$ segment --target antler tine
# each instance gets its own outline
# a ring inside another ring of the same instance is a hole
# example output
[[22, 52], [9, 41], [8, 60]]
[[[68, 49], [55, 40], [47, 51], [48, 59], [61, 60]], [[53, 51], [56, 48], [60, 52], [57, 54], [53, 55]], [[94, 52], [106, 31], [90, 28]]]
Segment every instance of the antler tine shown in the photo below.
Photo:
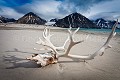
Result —
[[[72, 37], [74, 38], [74, 34], [76, 34], [80, 28], [79, 26], [73, 33]], [[84, 40], [80, 41], [76, 41], [78, 42], [73, 41], [75, 45], [76, 44], [83, 42]]]
[[50, 29], [49, 27], [48, 34], [48, 35], [52, 35], [50, 33]]
[[54, 46], [50, 40], [50, 39], [52, 35], [50, 33], [50, 29], [46, 27], [45, 26], [43, 33], [44, 42], [41, 38], [38, 39], [40, 40], [35, 43], [40, 44], [47, 47], [51, 50], [54, 51], [54, 54], [60, 54], [56, 51], [65, 51], [65, 47], [66, 43], [70, 40], [66, 39], [66, 40], [63, 45], [64, 46], [58, 47]]
[[118, 18], [115, 24], [114, 24], [111, 32], [106, 42], [108, 42], [105, 44], [109, 43], [110, 39], [116, 35], [116, 34], [115, 30], [118, 23]]
[[64, 48], [66, 44], [69, 40], [69, 37], [68, 37], [63, 45]]
[[73, 33], [73, 35], [77, 33], [80, 28], [79, 26]]
[[48, 34], [49, 40], [50, 38], [51, 37], [55, 34], [50, 34], [50, 27], [49, 29], [48, 32], [49, 30]]
[[39, 41], [36, 42], [36, 44], [40, 44], [40, 45], [45, 43], [41, 40], [41, 38], [39, 36]]
[[48, 27], [45, 27], [43, 31], [43, 34], [42, 35], [44, 39], [47, 35], [47, 31], [46, 28]]
[[48, 27], [45, 27], [43, 33], [44, 37], [46, 37], [48, 33], [47, 28]]
[[[110, 40], [116, 35], [116, 34], [115, 30], [118, 23], [118, 18], [116, 22], [113, 26], [112, 29], [112, 30], [104, 45], [102, 46], [104, 46], [104, 50], [110, 48], [113, 46], [109, 45]], [[100, 54], [102, 56], [104, 53], [104, 51]]]
[[72, 34], [72, 30], [71, 32], [72, 27], [70, 26], [68, 30], [69, 34]]
[[[69, 30], [68, 28], [69, 36], [69, 37], [71, 41], [72, 42], [74, 43], [73, 37], [74, 39], [74, 34], [76, 34], [80, 28], [79, 26], [75, 31], [71, 31], [72, 27], [70, 26]], [[78, 42], [77, 41], [77, 43], [78, 43]]]
[[70, 24], [68, 31], [69, 33], [73, 35], [77, 33], [80, 28], [79, 26], [73, 33], [71, 30], [72, 28]]
[[68, 55], [70, 51], [73, 46], [80, 43], [84, 41], [85, 40], [75, 42], [73, 39], [74, 35], [79, 29], [78, 27], [73, 33], [71, 30], [71, 26], [68, 30], [69, 33], [68, 38], [70, 41], [69, 45], [65, 53], [59, 55], [59, 57], [63, 57], [66, 56], [64, 57], [68, 56]]
[[54, 35], [52, 34], [51, 36], [50, 32], [50, 27], [49, 30], [46, 26], [43, 32], [43, 38], [45, 39], [46, 38], [50, 39], [50, 37]]

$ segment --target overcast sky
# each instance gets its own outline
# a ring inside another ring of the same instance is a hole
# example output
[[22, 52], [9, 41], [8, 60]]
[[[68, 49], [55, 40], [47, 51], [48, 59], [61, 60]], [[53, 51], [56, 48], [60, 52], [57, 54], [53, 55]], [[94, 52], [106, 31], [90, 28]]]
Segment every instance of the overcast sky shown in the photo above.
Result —
[[119, 18], [120, 16], [120, 0], [0, 0], [0, 15], [3, 16], [10, 18], [14, 18], [17, 19], [21, 17], [25, 14], [29, 12], [33, 12], [40, 16], [40, 17], [48, 20], [52, 18], [62, 18], [71, 13], [76, 12], [80, 13], [88, 18], [93, 19], [99, 18], [100, 17], [108, 19], [112, 19]]

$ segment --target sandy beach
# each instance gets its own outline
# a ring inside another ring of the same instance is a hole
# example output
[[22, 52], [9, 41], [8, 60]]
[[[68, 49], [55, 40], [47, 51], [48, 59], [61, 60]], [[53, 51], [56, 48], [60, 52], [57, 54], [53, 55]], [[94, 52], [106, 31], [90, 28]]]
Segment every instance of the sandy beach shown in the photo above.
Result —
[[[42, 53], [46, 51], [36, 51], [32, 49], [35, 48], [41, 48], [42, 46], [35, 44], [39, 37], [42, 37], [42, 32], [45, 26], [17, 24], [11, 24], [6, 26], [0, 26], [0, 80], [120, 80], [120, 35], [119, 33], [111, 40], [110, 45], [112, 45], [112, 48], [106, 50], [104, 55], [95, 57], [95, 59], [86, 62], [78, 61], [74, 61], [70, 59], [66, 58], [60, 58], [58, 64], [55, 64], [49, 65], [45, 67], [40, 68], [38, 65], [31, 61], [26, 60], [26, 58], [35, 53]], [[75, 40], [84, 40], [87, 35], [89, 35], [88, 39], [84, 42], [74, 46], [70, 52], [70, 54], [82, 55], [86, 55], [94, 53], [96, 51], [103, 45], [107, 38], [109, 33], [103, 33], [87, 32], [79, 31], [75, 36]], [[67, 29], [56, 28], [50, 27], [51, 29], [51, 33], [54, 34], [54, 35], [51, 40], [55, 46], [59, 46], [62, 45], [67, 38], [68, 34]]]

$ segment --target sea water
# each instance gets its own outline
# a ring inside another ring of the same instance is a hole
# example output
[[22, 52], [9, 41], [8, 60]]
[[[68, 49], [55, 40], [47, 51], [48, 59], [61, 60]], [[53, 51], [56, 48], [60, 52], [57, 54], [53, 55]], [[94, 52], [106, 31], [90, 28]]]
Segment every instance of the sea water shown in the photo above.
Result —
[[[111, 32], [112, 29], [90, 29], [84, 28], [80, 28], [81, 31], [85, 31], [92, 32]], [[117, 29], [114, 31], [120, 33], [120, 29]]]

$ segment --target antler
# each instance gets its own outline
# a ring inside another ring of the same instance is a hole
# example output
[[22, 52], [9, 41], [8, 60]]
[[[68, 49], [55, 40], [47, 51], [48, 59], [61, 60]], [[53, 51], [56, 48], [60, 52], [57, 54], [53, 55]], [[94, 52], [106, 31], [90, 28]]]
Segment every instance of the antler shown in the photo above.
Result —
[[80, 28], [79, 27], [74, 31], [71, 30], [71, 26], [68, 30], [69, 34], [69, 38], [68, 36], [70, 42], [68, 47], [65, 53], [59, 55], [58, 57], [64, 57], [62, 56], [66, 57], [65, 56], [67, 57], [70, 51], [73, 46], [82, 42], [84, 42], [84, 40], [80, 41], [74, 41], [74, 36], [78, 31]]
[[[74, 45], [78, 44], [84, 41], [84, 40], [81, 41], [74, 41], [74, 36], [76, 34], [80, 28], [79, 27], [74, 31], [71, 30], [71, 27], [68, 29], [69, 34], [68, 37], [65, 42], [64, 45], [62, 47], [56, 47], [50, 42], [50, 38], [49, 35], [47, 35], [47, 33], [43, 33], [44, 35], [43, 35], [43, 38], [46, 40], [44, 42], [42, 41], [42, 45], [49, 47], [50, 49], [52, 49], [53, 52], [54, 52], [54, 54], [56, 54], [57, 57], [57, 59], [58, 57], [62, 57], [62, 56], [68, 56], [69, 53], [71, 49]], [[66, 51], [62, 53], [59, 53], [58, 50], [65, 49], [64, 47], [68, 41], [70, 41], [68, 48], [66, 49]], [[47, 30], [44, 30], [45, 32], [47, 32]], [[47, 35], [47, 36], [46, 36]], [[86, 37], [87, 38], [87, 37]]]
[[[67, 38], [62, 47], [58, 47], [54, 46], [50, 40], [50, 37], [53, 35], [50, 34], [50, 30], [49, 28], [49, 32], [47, 28], [44, 29], [43, 35], [44, 41], [40, 40], [42, 39], [40, 37], [38, 42], [36, 43], [38, 44], [42, 44], [40, 45], [46, 46], [51, 49], [54, 53], [55, 55], [56, 53], [57, 57], [63, 56], [67, 56], [73, 46], [80, 43], [84, 41], [85, 40], [75, 42], [73, 38], [74, 38], [74, 35], [78, 32], [79, 28], [78, 28], [74, 31], [71, 30], [71, 26], [68, 30], [69, 34], [68, 38]], [[68, 41], [70, 41], [69, 47], [68, 47], [66, 51], [65, 50], [65, 46]], [[62, 53], [57, 52], [60, 50], [64, 51], [63, 50], [65, 51]]]
[[110, 40], [116, 35], [116, 34], [115, 30], [118, 23], [118, 19], [117, 21], [113, 26], [112, 30], [107, 40], [103, 46], [97, 51], [93, 54], [91, 54], [87, 56], [82, 56], [69, 54], [66, 56], [63, 57], [75, 58], [85, 60], [89, 60], [94, 59], [94, 56], [95, 58], [98, 54], [103, 55], [106, 48], [107, 49], [112, 47], [109, 45]]
[[[55, 54], [58, 54], [57, 50], [58, 51], [65, 51], [65, 47], [67, 42], [68, 42], [68, 39], [66, 39], [66, 40], [63, 45], [63, 46], [58, 47], [54, 46], [50, 40], [50, 39], [53, 35], [50, 34], [50, 29], [49, 29], [46, 27], [43, 32], [43, 36], [42, 34], [44, 41], [40, 38], [38, 39], [40, 40], [35, 43], [45, 46], [47, 46], [48, 51], [50, 49], [51, 50], [55, 52]], [[34, 48], [35, 49], [37, 50], [38, 49]], [[49, 48], [49, 49], [48, 49], [48, 48]]]
[[[74, 31], [71, 30], [71, 26], [68, 30], [69, 34], [68, 37], [64, 43], [62, 47], [58, 47], [54, 46], [50, 40], [50, 39], [52, 35], [50, 33], [50, 29], [46, 28], [44, 29], [43, 36], [44, 41], [40, 38], [39, 37], [39, 41], [35, 43], [40, 44], [44, 46], [45, 46], [51, 50], [53, 52], [50, 52], [52, 57], [51, 57], [52, 59], [52, 63], [50, 58], [50, 60], [48, 59], [46, 60], [44, 59], [42, 54], [38, 56], [40, 56], [41, 57], [37, 57], [37, 56], [33, 58], [33, 57], [30, 59], [38, 60], [39, 63], [44, 64], [43, 66], [49, 64], [55, 63], [57, 62], [59, 57], [64, 57], [73, 58], [71, 59], [76, 58], [74, 59], [89, 60], [94, 59], [98, 54], [103, 55], [105, 50], [111, 47], [109, 44], [111, 39], [116, 35], [116, 34], [115, 30], [118, 23], [118, 19], [117, 21], [113, 26], [112, 30], [109, 36], [103, 46], [98, 50], [94, 53], [87, 56], [82, 56], [69, 54], [70, 51], [72, 47], [76, 45], [77, 44], [81, 43], [85, 40], [78, 41], [74, 41], [74, 35], [78, 32], [79, 28], [78, 28]], [[66, 48], [66, 52], [65, 50], [65, 46], [68, 41], [69, 41], [69, 45], [67, 49]], [[59, 49], [60, 50], [64, 51], [63, 50], [65, 51], [63, 53], [59, 53]], [[87, 35], [86, 40], [88, 37]], [[47, 57], [46, 55], [45, 57]], [[38, 59], [39, 58], [41, 59]]]

